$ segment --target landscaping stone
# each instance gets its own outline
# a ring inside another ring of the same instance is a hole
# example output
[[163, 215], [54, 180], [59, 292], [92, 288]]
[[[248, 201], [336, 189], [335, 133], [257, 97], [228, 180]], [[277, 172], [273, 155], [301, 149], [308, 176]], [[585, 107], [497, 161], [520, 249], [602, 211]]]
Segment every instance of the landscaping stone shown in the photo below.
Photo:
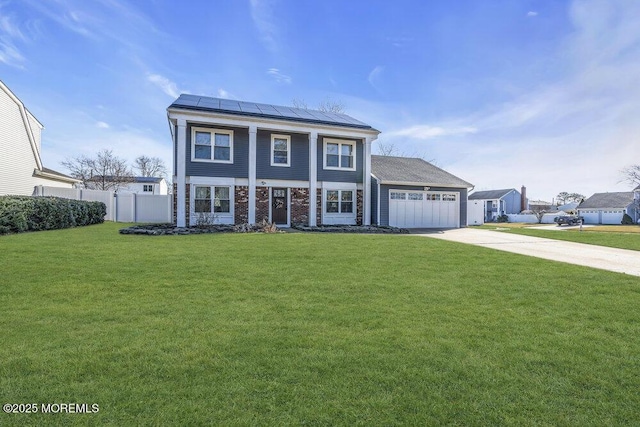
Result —
[[356, 225], [324, 225], [312, 227], [300, 225], [295, 225], [290, 228], [305, 232], [318, 232], [341, 233], [350, 233], [373, 234], [408, 234], [409, 230], [401, 228], [388, 226], [376, 226], [372, 225], [368, 226]]
[[[153, 235], [180, 235], [199, 234], [228, 233], [233, 232], [240, 233], [263, 232], [284, 232], [271, 224], [242, 224], [233, 226], [231, 225], [209, 225], [201, 227], [177, 227], [171, 224], [149, 224], [145, 225], [136, 225], [118, 230], [120, 234]], [[386, 226], [366, 226], [344, 225], [319, 226], [311, 227], [299, 225], [295, 225], [290, 228], [297, 231], [309, 232], [350, 233], [373, 234], [407, 234], [410, 232], [406, 229]]]

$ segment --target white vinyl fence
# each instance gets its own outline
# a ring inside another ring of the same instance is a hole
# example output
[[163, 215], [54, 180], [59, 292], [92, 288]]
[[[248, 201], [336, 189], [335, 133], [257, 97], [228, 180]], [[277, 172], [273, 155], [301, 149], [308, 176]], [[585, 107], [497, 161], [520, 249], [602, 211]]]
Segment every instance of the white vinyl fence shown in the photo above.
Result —
[[157, 223], [168, 223], [172, 221], [172, 195], [144, 195], [132, 193], [115, 193], [110, 191], [62, 188], [43, 186], [35, 186], [33, 196], [52, 196], [77, 200], [105, 202], [107, 213], [104, 220], [120, 222]]
[[[537, 215], [531, 214], [508, 214], [509, 222], [514, 223], [538, 223]], [[561, 212], [554, 212], [546, 213], [543, 215], [541, 223], [544, 224], [554, 224], [554, 218], [565, 213], [560, 211]]]

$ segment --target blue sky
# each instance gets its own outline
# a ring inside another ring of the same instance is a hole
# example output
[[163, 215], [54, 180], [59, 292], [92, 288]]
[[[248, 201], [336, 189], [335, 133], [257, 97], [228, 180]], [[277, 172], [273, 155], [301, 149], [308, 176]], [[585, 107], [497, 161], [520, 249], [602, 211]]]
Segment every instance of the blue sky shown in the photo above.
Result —
[[578, 192], [588, 196], [595, 192], [626, 191], [631, 187], [620, 182], [622, 168], [640, 160], [640, 0], [470, 0], [394, 1], [218, 0], [214, 1], [36, 0], [0, 0], [0, 78], [44, 125], [42, 158], [46, 166], [65, 172], [59, 161], [81, 154], [91, 155], [104, 148], [130, 160], [142, 154], [158, 156], [171, 165], [171, 144], [165, 109], [181, 92], [290, 106], [293, 99], [302, 99], [312, 108], [328, 98], [343, 103], [348, 114], [382, 131], [378, 142], [392, 144], [406, 155], [418, 155], [474, 184], [478, 190], [527, 186], [529, 198], [551, 200], [559, 191]]

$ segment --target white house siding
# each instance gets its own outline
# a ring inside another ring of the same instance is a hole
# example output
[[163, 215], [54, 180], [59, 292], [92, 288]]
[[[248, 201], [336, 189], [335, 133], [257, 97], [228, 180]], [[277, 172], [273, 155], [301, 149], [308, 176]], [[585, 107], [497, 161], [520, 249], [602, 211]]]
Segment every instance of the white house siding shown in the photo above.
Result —
[[34, 189], [35, 181], [33, 177], [33, 171], [37, 166], [21, 113], [18, 105], [4, 90], [0, 90], [0, 195], [31, 195]]
[[36, 147], [38, 151], [38, 155], [41, 156], [42, 151], [41, 148], [41, 144], [42, 126], [37, 120], [30, 112], [26, 111], [27, 116], [29, 125], [34, 138], [34, 142], [36, 143]]
[[41, 177], [35, 176], [31, 178], [32, 182], [31, 189], [31, 195], [34, 191], [34, 186], [44, 186], [73, 189], [73, 185], [72, 183], [60, 181], [52, 179], [48, 179]]
[[[120, 188], [119, 192], [124, 193], [132, 193], [154, 195], [168, 195], [168, 187], [166, 182], [163, 178], [159, 183], [140, 183], [136, 182], [134, 183], [130, 183]], [[145, 192], [143, 187], [147, 185], [153, 185], [153, 192]]]

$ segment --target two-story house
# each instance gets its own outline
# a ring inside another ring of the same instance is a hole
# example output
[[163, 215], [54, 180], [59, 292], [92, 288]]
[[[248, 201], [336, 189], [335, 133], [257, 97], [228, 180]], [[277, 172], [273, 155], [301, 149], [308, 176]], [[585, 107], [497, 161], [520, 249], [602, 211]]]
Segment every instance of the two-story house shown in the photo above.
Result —
[[197, 225], [201, 220], [226, 224], [255, 223], [265, 220], [284, 226], [295, 224], [371, 224], [371, 144], [377, 137], [380, 131], [347, 115], [286, 107], [183, 94], [168, 107], [168, 118], [174, 143], [174, 213], [177, 226]]

